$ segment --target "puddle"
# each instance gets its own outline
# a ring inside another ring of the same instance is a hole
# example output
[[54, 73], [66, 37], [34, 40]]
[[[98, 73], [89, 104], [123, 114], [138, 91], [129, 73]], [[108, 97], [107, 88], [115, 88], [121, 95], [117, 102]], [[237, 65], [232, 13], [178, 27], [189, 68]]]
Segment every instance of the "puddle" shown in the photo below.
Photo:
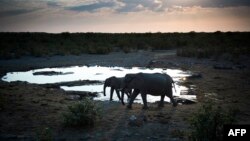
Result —
[[[85, 66], [73, 66], [75, 67], [57, 68], [48, 68], [32, 70], [24, 72], [11, 72], [6, 74], [1, 80], [9, 82], [16, 81], [25, 81], [29, 83], [42, 84], [52, 84], [54, 83], [65, 82], [83, 80], [88, 80], [92, 81], [96, 80], [99, 81], [103, 81], [107, 78], [113, 76], [119, 77], [123, 77], [129, 73], [136, 73], [140, 72], [147, 73], [167, 73], [173, 78], [176, 83], [176, 93], [174, 89], [173, 90], [174, 96], [191, 100], [196, 100], [196, 95], [185, 95], [185, 92], [188, 91], [188, 88], [183, 86], [177, 85], [178, 83], [186, 79], [182, 79], [191, 75], [191, 72], [186, 72], [181, 70], [175, 69], [170, 69], [154, 68], [154, 69], [135, 67], [130, 68], [116, 67], [112, 67], [90, 66], [91, 67]], [[106, 97], [103, 96], [103, 85], [97, 84], [91, 84], [93, 85], [71, 86], [72, 87], [66, 86], [61, 86], [62, 89], [66, 90], [76, 91], [80, 91], [97, 92], [100, 96], [93, 98], [96, 100], [109, 100], [110, 94], [110, 88], [107, 87], [106, 92]], [[160, 100], [160, 96], [155, 96], [147, 95], [147, 102], [154, 102]], [[46, 74], [46, 72], [52, 72], [55, 74], [59, 73], [64, 75], [35, 75], [33, 74]], [[141, 97], [139, 94], [134, 102], [142, 103]], [[114, 91], [113, 98], [114, 101], [119, 101], [116, 94]], [[169, 102], [169, 98], [165, 98], [165, 101]], [[127, 97], [125, 95], [125, 102]]]

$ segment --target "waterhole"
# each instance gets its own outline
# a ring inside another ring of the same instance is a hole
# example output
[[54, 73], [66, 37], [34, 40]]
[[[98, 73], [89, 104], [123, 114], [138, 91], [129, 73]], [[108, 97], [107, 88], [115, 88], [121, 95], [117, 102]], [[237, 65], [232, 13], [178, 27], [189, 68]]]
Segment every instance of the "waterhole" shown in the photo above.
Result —
[[[29, 83], [40, 84], [51, 84], [55, 83], [76, 81], [80, 80], [99, 81], [104, 82], [106, 78], [113, 76], [119, 77], [123, 77], [129, 73], [137, 73], [141, 72], [146, 73], [166, 73], [172, 77], [175, 82], [175, 86], [176, 90], [173, 88], [173, 94], [175, 97], [182, 98], [190, 100], [196, 100], [196, 95], [187, 95], [188, 88], [184, 86], [180, 85], [180, 82], [185, 81], [185, 78], [191, 75], [192, 73], [188, 71], [184, 71], [177, 69], [151, 68], [135, 67], [128, 68], [120, 67], [114, 67], [92, 66], [72, 66], [74, 67], [54, 68], [50, 68], [38, 69], [22, 72], [10, 72], [3, 76], [1, 80], [9, 82], [18, 81], [24, 81]], [[77, 86], [64, 86], [62, 85], [59, 87], [67, 91], [78, 91], [97, 92], [98, 96], [93, 99], [98, 100], [104, 101], [105, 100], [109, 100], [110, 96], [110, 90], [108, 87], [106, 90], [106, 96], [103, 95], [103, 84], [92, 84]], [[160, 96], [155, 96], [147, 95], [147, 102], [155, 102], [160, 100]], [[139, 94], [134, 102], [142, 103], [141, 97]], [[120, 101], [114, 91], [113, 98], [114, 101]], [[165, 98], [165, 102], [169, 102], [169, 98]], [[125, 97], [126, 102], [127, 97]]]

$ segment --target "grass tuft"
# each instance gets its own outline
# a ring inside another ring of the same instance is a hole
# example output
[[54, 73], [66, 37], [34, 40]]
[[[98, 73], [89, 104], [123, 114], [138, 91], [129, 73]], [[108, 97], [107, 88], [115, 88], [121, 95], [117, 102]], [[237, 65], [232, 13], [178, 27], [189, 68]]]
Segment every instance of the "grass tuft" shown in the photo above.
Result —
[[77, 127], [86, 126], [91, 126], [95, 124], [98, 119], [100, 119], [101, 115], [101, 110], [99, 106], [92, 100], [88, 98], [86, 98], [81, 101], [77, 102], [70, 106], [68, 106], [68, 112], [64, 113], [63, 116], [64, 120], [64, 124], [67, 126]]
[[191, 127], [192, 131], [190, 136], [190, 140], [205, 141], [211, 141], [222, 140], [223, 134], [223, 125], [227, 124], [231, 124], [237, 121], [236, 120], [235, 115], [236, 117], [236, 110], [232, 109], [226, 110], [228, 111], [224, 110], [219, 106], [215, 106], [212, 102], [206, 102], [206, 103], [202, 105], [198, 111], [191, 117], [190, 122]]

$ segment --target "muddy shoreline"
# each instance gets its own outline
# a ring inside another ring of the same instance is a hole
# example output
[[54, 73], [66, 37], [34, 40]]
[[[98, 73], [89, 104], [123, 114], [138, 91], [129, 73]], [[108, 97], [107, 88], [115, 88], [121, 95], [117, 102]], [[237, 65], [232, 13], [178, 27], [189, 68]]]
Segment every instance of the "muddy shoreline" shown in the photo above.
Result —
[[[63, 127], [61, 114], [66, 110], [67, 106], [75, 102], [75, 100], [69, 99], [65, 91], [56, 88], [17, 82], [9, 83], [1, 81], [0, 86], [0, 92], [4, 100], [4, 106], [0, 112], [1, 114], [0, 119], [1, 123], [0, 130], [0, 139], [9, 140], [35, 140], [39, 131], [47, 127], [51, 128], [53, 136], [55, 140], [185, 140], [188, 138], [189, 128], [188, 119], [197, 109], [201, 103], [207, 99], [211, 99], [219, 105], [226, 108], [231, 106], [239, 108], [238, 123], [245, 124], [250, 124], [250, 99], [250, 94], [249, 89], [250, 83], [249, 76], [250, 64], [248, 60], [242, 62], [239, 60], [234, 62], [230, 61], [209, 59], [197, 59], [193, 58], [177, 57], [174, 50], [170, 51], [151, 52], [149, 51], [140, 51], [126, 54], [121, 52], [114, 52], [108, 55], [91, 55], [69, 56], [58, 56], [43, 58], [26, 57], [14, 60], [0, 60], [0, 73], [2, 77], [6, 72], [19, 71], [28, 71], [26, 70], [48, 67], [62, 67], [80, 65], [78, 66], [87, 65], [114, 66], [129, 67], [137, 66], [142, 67], [177, 68], [191, 71], [201, 75], [201, 78], [189, 78], [185, 83], [198, 86], [195, 92], [199, 101], [197, 104], [185, 105], [180, 105], [174, 108], [169, 104], [166, 104], [164, 108], [158, 110], [157, 104], [153, 103], [149, 104], [149, 110], [144, 111], [141, 104], [134, 104], [132, 110], [128, 110], [118, 102], [112, 102], [106, 101], [97, 103], [103, 107], [103, 112], [108, 114], [103, 114], [102, 120], [95, 127], [78, 129]], [[131, 115], [142, 116], [147, 117], [147, 121], [141, 127], [132, 127], [128, 125], [128, 120]], [[224, 69], [223, 66], [229, 66], [233, 69]], [[213, 67], [217, 65], [222, 66], [218, 69]]]
[[[153, 59], [154, 56], [152, 52], [146, 51], [137, 51], [139, 52], [129, 53], [127, 54], [123, 52], [113, 52], [107, 55], [96, 55], [84, 54], [77, 56], [72, 55], [66, 56], [62, 56], [40, 57], [28, 57], [30, 56], [23, 57], [19, 59], [4, 60], [0, 60], [0, 64], [1, 68], [0, 70], [1, 74], [5, 73], [9, 71], [25, 71], [33, 69], [45, 68], [58, 67], [80, 66], [86, 65], [113, 66], [129, 67], [136, 66], [143, 66], [147, 65], [149, 61]], [[170, 52], [174, 52], [176, 51], [172, 51]]]

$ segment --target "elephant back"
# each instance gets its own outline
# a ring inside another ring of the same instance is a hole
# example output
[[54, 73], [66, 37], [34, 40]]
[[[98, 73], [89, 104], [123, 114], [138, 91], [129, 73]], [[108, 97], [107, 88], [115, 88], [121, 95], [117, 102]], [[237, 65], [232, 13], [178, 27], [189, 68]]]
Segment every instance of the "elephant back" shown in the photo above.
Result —
[[142, 79], [142, 83], [145, 89], [147, 89], [147, 91], [154, 92], [154, 91], [158, 92], [162, 92], [167, 90], [169, 87], [170, 86], [171, 88], [171, 84], [168, 78], [165, 74], [157, 73], [150, 74], [146, 73], [145, 73], [141, 75]]

